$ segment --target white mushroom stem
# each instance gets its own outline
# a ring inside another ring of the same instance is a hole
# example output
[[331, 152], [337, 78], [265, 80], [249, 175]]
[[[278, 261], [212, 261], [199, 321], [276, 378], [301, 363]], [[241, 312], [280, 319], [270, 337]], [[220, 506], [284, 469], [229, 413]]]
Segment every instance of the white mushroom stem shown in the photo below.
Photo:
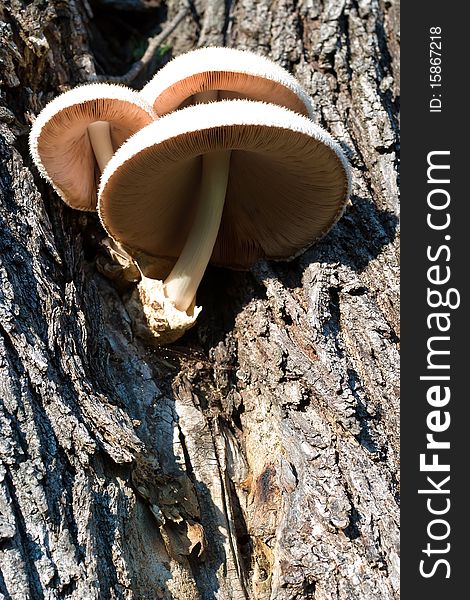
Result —
[[103, 171], [105, 167], [114, 154], [114, 150], [111, 138], [109, 121], [96, 121], [87, 126], [88, 134], [92, 148], [100, 170]]
[[202, 163], [202, 176], [199, 197], [199, 203], [193, 225], [181, 254], [176, 264], [164, 283], [165, 294], [178, 310], [184, 311], [188, 309], [192, 302], [211, 256], [218, 233], [225, 201], [230, 165], [231, 150], [225, 151], [215, 151], [203, 155]]

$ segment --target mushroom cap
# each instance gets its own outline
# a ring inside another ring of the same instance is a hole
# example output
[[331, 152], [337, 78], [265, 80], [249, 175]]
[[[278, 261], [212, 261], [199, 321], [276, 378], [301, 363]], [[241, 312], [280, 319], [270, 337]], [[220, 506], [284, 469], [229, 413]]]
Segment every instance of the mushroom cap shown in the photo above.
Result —
[[48, 103], [35, 120], [30, 133], [30, 153], [41, 175], [50, 182], [61, 198], [72, 208], [88, 211], [96, 210], [98, 185], [100, 174], [86, 128], [95, 121], [109, 121], [112, 145], [115, 150], [130, 136], [156, 118], [153, 110], [137, 92], [123, 86], [98, 83], [80, 86], [64, 93]]
[[193, 103], [193, 96], [198, 93], [210, 90], [219, 90], [219, 99], [248, 99], [269, 102], [283, 106], [301, 114], [313, 117], [313, 108], [311, 98], [303, 88], [290, 73], [269, 59], [249, 51], [219, 47], [207, 47], [191, 51], [175, 58], [162, 68], [140, 92], [143, 98], [153, 106], [158, 115], [163, 115]]
[[202, 155], [212, 151], [231, 150], [229, 175], [225, 204], [220, 227], [211, 258], [213, 264], [243, 269], [248, 268], [261, 258], [287, 259], [299, 254], [328, 231], [341, 215], [350, 192], [349, 166], [338, 145], [331, 136], [309, 119], [279, 106], [244, 100], [226, 100], [214, 103], [194, 105], [169, 114], [144, 128], [127, 141], [115, 154], [103, 172], [99, 193], [99, 215], [106, 230], [133, 255], [142, 251], [153, 256], [177, 259], [189, 233], [197, 203], [202, 167]]

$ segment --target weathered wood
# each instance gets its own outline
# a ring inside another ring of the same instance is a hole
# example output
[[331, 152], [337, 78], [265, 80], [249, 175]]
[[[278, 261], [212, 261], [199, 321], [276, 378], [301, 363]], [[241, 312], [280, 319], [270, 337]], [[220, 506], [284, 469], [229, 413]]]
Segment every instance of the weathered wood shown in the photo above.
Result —
[[[70, 211], [39, 178], [28, 154], [27, 136], [33, 117], [57, 92], [100, 75], [123, 75], [136, 60], [129, 42], [131, 28], [144, 44], [180, 12], [182, 2], [136, 2], [137, 13], [121, 13], [111, 0], [89, 4], [86, 0], [8, 0], [0, 6], [0, 281], [0, 599], [241, 599], [389, 600], [398, 598], [398, 289], [397, 184], [399, 40], [398, 2], [371, 0], [196, 1], [150, 66], [197, 45], [218, 44], [257, 50], [292, 71], [313, 95], [317, 121], [339, 140], [353, 165], [353, 196], [343, 218], [323, 241], [290, 263], [260, 263], [250, 274], [208, 269], [198, 299], [204, 308], [199, 324], [174, 347], [155, 349], [134, 337], [122, 298], [129, 290], [118, 289], [96, 269], [102, 235], [97, 216]], [[129, 55], [120, 66], [111, 55], [113, 44]]]

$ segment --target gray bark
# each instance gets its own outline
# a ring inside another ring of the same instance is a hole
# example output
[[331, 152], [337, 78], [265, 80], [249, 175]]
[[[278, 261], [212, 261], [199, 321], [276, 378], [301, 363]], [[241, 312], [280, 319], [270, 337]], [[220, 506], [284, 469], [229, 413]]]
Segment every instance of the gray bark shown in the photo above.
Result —
[[289, 264], [260, 262], [250, 274], [209, 269], [198, 294], [204, 310], [199, 323], [175, 346], [155, 349], [134, 336], [122, 299], [124, 293], [96, 269], [102, 233], [96, 216], [72, 212], [40, 178], [28, 154], [27, 136], [33, 116], [58, 92], [99, 75], [122, 75], [145, 49], [147, 36], [178, 14], [180, 2], [126, 2], [136, 13], [121, 13], [111, 0], [90, 5], [86, 0], [9, 0], [0, 7], [0, 281], [0, 599], [244, 599], [386, 600], [398, 598], [398, 350], [397, 123], [399, 19], [396, 0], [196, 1], [148, 68], [153, 69], [170, 56], [199, 45], [218, 44], [257, 50], [292, 71], [313, 95], [317, 121], [339, 140], [352, 163], [353, 194], [345, 215], [323, 241]]

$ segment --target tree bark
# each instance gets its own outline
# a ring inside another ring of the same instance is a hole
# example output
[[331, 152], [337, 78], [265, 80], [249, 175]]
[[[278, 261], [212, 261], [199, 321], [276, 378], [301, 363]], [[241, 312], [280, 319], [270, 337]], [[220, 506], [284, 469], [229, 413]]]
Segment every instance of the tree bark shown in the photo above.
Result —
[[209, 268], [199, 291], [199, 302], [204, 308], [198, 324], [177, 345], [156, 349], [135, 337], [122, 300], [124, 292], [99, 273], [102, 233], [97, 216], [70, 211], [39, 177], [28, 153], [28, 127], [47, 101], [69, 87], [97, 78], [124, 75], [144, 51], [148, 37], [165, 27], [186, 4], [175, 1], [8, 0], [0, 6], [0, 281], [0, 599], [59, 599], [292, 600], [386, 600], [398, 598], [398, 242], [397, 229], [398, 69], [399, 21], [397, 0], [237, 0], [197, 0], [133, 82], [138, 88], [162, 62], [196, 46], [217, 44], [256, 50], [292, 71], [314, 98], [317, 122], [337, 137], [352, 164], [353, 193], [345, 215], [324, 240], [290, 263], [261, 262], [249, 274]]

